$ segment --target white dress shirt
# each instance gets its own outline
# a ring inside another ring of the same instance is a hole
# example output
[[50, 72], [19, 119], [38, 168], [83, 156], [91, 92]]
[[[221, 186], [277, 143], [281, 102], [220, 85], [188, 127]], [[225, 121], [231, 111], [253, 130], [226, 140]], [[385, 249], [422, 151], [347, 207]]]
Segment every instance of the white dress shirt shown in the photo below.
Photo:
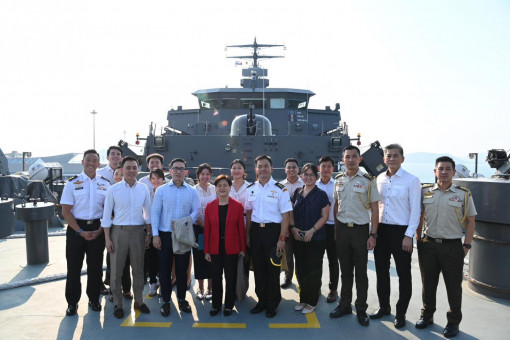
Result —
[[73, 206], [71, 211], [75, 219], [90, 220], [101, 218], [103, 214], [103, 206], [107, 190], [111, 184], [108, 181], [96, 175], [93, 179], [90, 178], [83, 172], [73, 179], [68, 181], [64, 187], [60, 203]]
[[301, 177], [297, 177], [299, 178], [293, 183], [289, 182], [287, 178], [279, 182], [284, 185], [288, 191], [289, 195], [289, 197], [292, 197], [297, 188], [301, 188], [305, 185]]
[[[124, 179], [118, 183], [110, 187], [107, 192], [105, 201], [103, 217], [101, 223], [102, 227], [109, 228], [113, 225], [142, 225], [151, 223], [151, 203], [149, 191], [146, 185], [135, 181], [134, 185], [130, 186]], [[115, 216], [112, 218], [113, 211]]]
[[282, 189], [277, 186], [275, 181], [272, 177], [263, 187], [258, 181], [251, 185], [247, 188], [246, 205], [246, 210], [252, 210], [251, 221], [259, 223], [282, 223], [282, 214], [288, 212], [292, 211], [292, 206], [287, 188]]
[[246, 181], [244, 181], [243, 185], [240, 187], [238, 191], [235, 190], [234, 185], [232, 185], [230, 193], [230, 197], [238, 201], [245, 207], [246, 201], [246, 196], [247, 188], [250, 183]]
[[381, 174], [377, 178], [377, 186], [379, 190], [381, 198], [379, 205], [379, 217], [380, 223], [408, 226], [404, 235], [413, 238], [419, 223], [421, 211], [421, 183], [417, 177], [400, 168], [393, 177], [388, 176], [386, 172]]
[[333, 178], [330, 178], [329, 182], [325, 184], [323, 183], [321, 179], [317, 180], [316, 184], [318, 188], [319, 188], [326, 192], [328, 198], [331, 205], [329, 212], [329, 216], [327, 221], [326, 224], [334, 224], [334, 218], [335, 212], [333, 206], [334, 208], [335, 200], [334, 195], [335, 183]]
[[107, 166], [96, 170], [96, 175], [101, 176], [102, 176], [107, 179], [110, 183], [111, 185], [115, 184], [114, 178], [114, 174], [115, 170], [108, 165]]

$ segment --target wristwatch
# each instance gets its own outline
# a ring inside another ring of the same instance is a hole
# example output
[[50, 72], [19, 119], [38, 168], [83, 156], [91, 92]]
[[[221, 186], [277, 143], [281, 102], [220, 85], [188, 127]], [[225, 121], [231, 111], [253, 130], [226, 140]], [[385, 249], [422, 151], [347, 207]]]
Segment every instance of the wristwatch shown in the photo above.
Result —
[[76, 233], [76, 235], [80, 236], [83, 231], [84, 230], [80, 228]]
[[465, 243], [462, 245], [468, 249], [468, 250], [471, 249], [472, 245], [471, 244], [467, 244]]
[[373, 238], [377, 239], [378, 235], [377, 233], [370, 233], [370, 236], [375, 237]]

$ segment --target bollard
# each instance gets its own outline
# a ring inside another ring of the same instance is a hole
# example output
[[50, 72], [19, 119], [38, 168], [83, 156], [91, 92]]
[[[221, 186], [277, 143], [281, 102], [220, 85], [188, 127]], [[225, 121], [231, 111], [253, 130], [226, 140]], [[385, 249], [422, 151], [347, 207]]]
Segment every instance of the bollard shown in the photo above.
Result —
[[49, 203], [33, 201], [26, 204], [20, 204], [16, 206], [16, 215], [18, 219], [25, 222], [27, 257], [27, 264], [30, 265], [40, 264], [49, 262], [48, 237], [48, 225], [50, 220], [54, 215], [55, 209], [53, 203]]
[[12, 199], [2, 196], [0, 203], [0, 239], [11, 235], [14, 233], [15, 226], [15, 222], [13, 210], [14, 203]]

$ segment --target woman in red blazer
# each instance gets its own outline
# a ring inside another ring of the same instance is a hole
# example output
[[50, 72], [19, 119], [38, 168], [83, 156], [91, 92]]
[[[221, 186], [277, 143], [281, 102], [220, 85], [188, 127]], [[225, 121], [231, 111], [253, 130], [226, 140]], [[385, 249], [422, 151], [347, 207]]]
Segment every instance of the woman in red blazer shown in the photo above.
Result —
[[217, 315], [221, 309], [223, 293], [222, 278], [223, 270], [225, 273], [226, 288], [225, 299], [225, 308], [223, 312], [225, 316], [231, 315], [235, 300], [238, 256], [244, 256], [245, 248], [245, 234], [244, 211], [243, 205], [239, 202], [229, 197], [232, 184], [230, 177], [226, 175], [219, 175], [214, 182], [216, 189], [217, 199], [207, 204], [205, 211], [204, 232], [204, 247], [205, 259], [211, 263], [212, 279], [212, 308], [210, 312], [211, 316]]

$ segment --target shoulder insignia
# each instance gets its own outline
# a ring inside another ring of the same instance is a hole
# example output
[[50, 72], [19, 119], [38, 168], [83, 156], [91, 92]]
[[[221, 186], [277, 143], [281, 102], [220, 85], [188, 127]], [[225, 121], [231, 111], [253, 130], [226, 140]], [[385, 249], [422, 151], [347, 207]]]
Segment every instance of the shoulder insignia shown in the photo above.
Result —
[[101, 176], [99, 177], [106, 181], [110, 184], [111, 184], [110, 180], [104, 177], [105, 176]]
[[77, 178], [79, 176], [77, 175], [71, 177], [67, 180], [70, 181], [71, 181]]
[[335, 179], [339, 178], [344, 176], [344, 173], [343, 172], [339, 172], [338, 175], [335, 176]]
[[467, 192], [471, 191], [466, 187], [462, 186], [461, 186], [456, 186], [457, 188]]
[[255, 185], [255, 182], [250, 184], [246, 187], [248, 188], [253, 187], [251, 186]]
[[374, 179], [374, 176], [371, 175], [367, 173], [364, 173], [363, 176], [364, 177], [370, 180], [370, 181]]
[[275, 185], [279, 188], [284, 191], [286, 190], [286, 187], [282, 184], [278, 182], [276, 182]]
[[432, 183], [428, 183], [430, 184], [422, 184], [422, 189], [429, 188], [429, 187], [433, 187], [435, 185]]

